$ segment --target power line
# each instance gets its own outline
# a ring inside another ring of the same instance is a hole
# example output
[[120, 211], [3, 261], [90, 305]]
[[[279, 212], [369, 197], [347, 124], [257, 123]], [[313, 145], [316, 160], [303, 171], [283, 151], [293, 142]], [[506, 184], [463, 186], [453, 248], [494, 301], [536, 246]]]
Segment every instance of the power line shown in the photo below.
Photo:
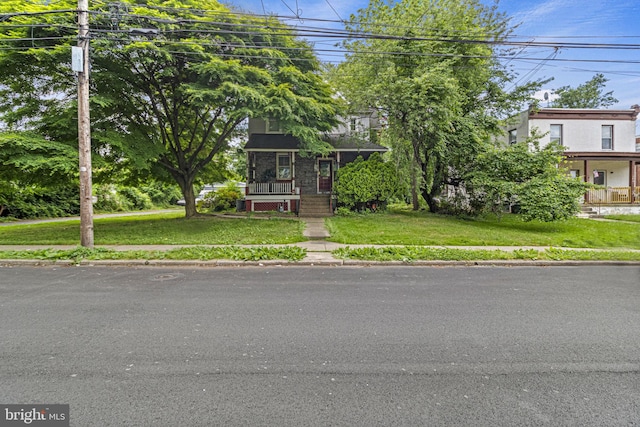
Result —
[[[277, 28], [286, 32], [273, 35], [293, 35], [292, 33], [306, 37], [315, 37], [366, 40], [387, 40], [420, 41], [477, 44], [484, 44], [494, 46], [525, 47], [537, 47], [557, 49], [601, 49], [640, 50], [640, 44], [612, 43], [596, 43], [558, 42], [516, 41], [502, 40], [498, 41], [474, 38], [448, 37], [432, 37], [397, 35], [392, 34], [359, 32], [347, 30], [336, 30], [323, 27], [295, 26], [291, 27], [283, 25]], [[264, 26], [257, 23], [253, 24], [215, 21], [205, 21], [194, 19], [171, 19], [142, 15], [128, 14], [127, 17], [131, 19], [142, 19], [163, 24], [175, 24], [179, 25], [190, 24], [252, 28], [264, 28]], [[77, 10], [57, 10], [38, 12], [25, 12], [9, 14], [11, 17], [20, 16], [27, 16], [43, 14], [77, 12]], [[154, 9], [190, 11], [201, 11], [197, 9], [182, 9], [153, 7]], [[111, 16], [112, 12], [92, 11], [94, 15], [107, 15]], [[214, 12], [214, 14], [233, 17], [233, 13], [219, 12]], [[179, 30], [185, 32], [203, 32], [203, 30], [196, 30], [187, 28]], [[261, 35], [263, 33], [253, 32], [245, 32], [241, 34]], [[326, 22], [345, 22], [343, 21], [321, 20], [316, 20]], [[48, 26], [46, 24], [36, 24], [35, 26]], [[25, 26], [34, 26], [29, 24], [21, 24]], [[256, 17], [260, 15], [250, 15]]]
[[[519, 61], [570, 62], [636, 64], [640, 61], [624, 59], [583, 59], [522, 57], [525, 51], [533, 48], [544, 49], [552, 48], [556, 52], [561, 49], [640, 50], [640, 44], [602, 43], [595, 43], [516, 41], [504, 40], [498, 41], [482, 39], [433, 37], [411, 37], [380, 33], [362, 33], [318, 27], [302, 26], [292, 27], [272, 21], [275, 25], [267, 27], [278, 31], [271, 31], [268, 35], [291, 36], [302, 36], [308, 38], [319, 38], [323, 40], [340, 39], [355, 39], [363, 41], [379, 40], [447, 43], [460, 44], [477, 44], [491, 46], [521, 47], [519, 55], [506, 56], [500, 55], [464, 55], [412, 52], [355, 50], [350, 52], [340, 49], [324, 49], [316, 48], [315, 51], [327, 56], [349, 53], [369, 55], [394, 55], [433, 56], [467, 58], [501, 59], [508, 62]], [[211, 30], [184, 28], [173, 30], [157, 30], [158, 35], [168, 35], [175, 33], [190, 35], [210, 35], [210, 33], [252, 36], [264, 36], [264, 24], [206, 21], [195, 19], [171, 19], [141, 15], [126, 14], [127, 19], [155, 22], [161, 25], [179, 25], [195, 24], [216, 27]], [[1, 38], [0, 42], [28, 42], [66, 40], [68, 37], [41, 37]], [[234, 13], [202, 11], [194, 9], [182, 9], [153, 7], [159, 9], [193, 13], [197, 11], [211, 15], [233, 17]], [[76, 13], [76, 10], [63, 10], [36, 12], [24, 12], [8, 14], [10, 17], [58, 13]], [[26, 28], [56, 27], [56, 24], [31, 24], [10, 25], [14, 28], [22, 26]], [[226, 44], [227, 48], [263, 49], [265, 46], [247, 44], [240, 46]], [[128, 32], [131, 30], [120, 30], [95, 28], [93, 34]], [[270, 45], [271, 49], [292, 51], [291, 47], [286, 46]], [[94, 11], [90, 13], [98, 16], [111, 16], [112, 12]], [[158, 43], [178, 43], [175, 41], [154, 39]], [[315, 20], [325, 22], [340, 22], [331, 20]], [[117, 41], [126, 42], [126, 38]], [[179, 43], [194, 43], [188, 41]], [[60, 25], [61, 30], [66, 28]], [[300, 51], [308, 48], [299, 48]], [[239, 58], [247, 55], [238, 55]], [[202, 46], [201, 41], [196, 42]], [[8, 15], [0, 15], [4, 18]], [[226, 56], [234, 56], [227, 53]]]

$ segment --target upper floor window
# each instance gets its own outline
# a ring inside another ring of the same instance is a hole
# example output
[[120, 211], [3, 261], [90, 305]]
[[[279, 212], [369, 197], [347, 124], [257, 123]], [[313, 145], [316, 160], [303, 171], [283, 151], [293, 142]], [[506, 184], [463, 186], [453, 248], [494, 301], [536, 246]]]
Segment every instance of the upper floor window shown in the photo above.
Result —
[[613, 148], [613, 126], [611, 125], [603, 125], [602, 128], [602, 149], [605, 150], [612, 150]]
[[280, 133], [281, 131], [281, 124], [279, 120], [271, 118], [266, 120], [266, 127], [267, 133]]
[[356, 118], [351, 118], [350, 121], [350, 130], [351, 132], [355, 132], [357, 128], [357, 122]]
[[291, 155], [288, 153], [277, 153], [277, 179], [282, 180], [291, 179]]
[[517, 130], [515, 129], [511, 129], [513, 130], [509, 130], [508, 135], [508, 143], [511, 144], [515, 144], [517, 141]]
[[562, 125], [560, 124], [551, 124], [550, 127], [550, 142], [555, 142], [559, 144], [559, 145], [563, 145], [562, 130]]

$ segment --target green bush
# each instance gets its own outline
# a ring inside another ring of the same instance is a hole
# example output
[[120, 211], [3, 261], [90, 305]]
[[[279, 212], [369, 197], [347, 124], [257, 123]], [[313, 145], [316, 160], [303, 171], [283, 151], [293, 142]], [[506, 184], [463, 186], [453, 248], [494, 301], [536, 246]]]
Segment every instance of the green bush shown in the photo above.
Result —
[[118, 190], [121, 195], [126, 199], [128, 207], [134, 210], [147, 210], [153, 208], [153, 204], [150, 197], [137, 188], [135, 187], [120, 187]]
[[366, 161], [360, 156], [353, 162], [341, 168], [337, 174], [337, 180], [334, 190], [337, 195], [339, 205], [358, 211], [369, 210], [374, 211], [385, 208], [387, 202], [394, 200], [400, 189], [396, 171], [393, 164], [384, 162], [379, 153], [375, 153]]
[[128, 210], [128, 202], [116, 189], [115, 185], [99, 185], [94, 187], [94, 193], [97, 199], [96, 203], [94, 205], [94, 210], [104, 212], [119, 212]]
[[162, 206], [166, 207], [175, 205], [178, 200], [183, 198], [180, 190], [178, 186], [159, 182], [153, 182], [153, 183], [141, 186], [140, 190], [149, 196], [154, 206]]
[[3, 185], [0, 190], [0, 205], [2, 205], [2, 215], [20, 219], [42, 218], [61, 217], [75, 215], [79, 214], [79, 202], [78, 187], [73, 186], [43, 187], [36, 185], [21, 187], [17, 185]]
[[118, 212], [136, 210], [146, 210], [151, 209], [155, 206], [173, 206], [182, 196], [179, 190], [175, 185], [171, 185], [158, 182], [152, 183], [138, 187], [118, 186], [111, 184], [94, 185], [94, 191], [97, 201], [94, 205], [95, 210], [103, 212]]
[[229, 182], [223, 187], [214, 192], [209, 193], [206, 195], [202, 204], [208, 211], [217, 212], [226, 211], [231, 209], [235, 209], [236, 204], [236, 200], [241, 199], [243, 196], [242, 192], [237, 188], [235, 182]]

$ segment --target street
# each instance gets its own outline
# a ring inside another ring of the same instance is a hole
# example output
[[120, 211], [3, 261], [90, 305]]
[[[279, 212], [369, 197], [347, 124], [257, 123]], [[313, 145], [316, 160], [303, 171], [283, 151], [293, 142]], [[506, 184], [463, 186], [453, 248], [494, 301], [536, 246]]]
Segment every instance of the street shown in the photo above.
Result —
[[214, 268], [0, 267], [0, 404], [70, 404], [71, 426], [523, 426], [527, 425], [640, 426], [640, 268], [636, 266], [583, 266], [575, 267], [268, 267]]

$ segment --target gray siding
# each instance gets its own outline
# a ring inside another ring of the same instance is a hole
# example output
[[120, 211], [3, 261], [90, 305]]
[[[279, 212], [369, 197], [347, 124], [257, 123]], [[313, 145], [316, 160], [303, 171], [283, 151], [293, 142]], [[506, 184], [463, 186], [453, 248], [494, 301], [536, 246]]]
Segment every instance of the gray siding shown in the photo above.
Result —
[[315, 169], [316, 161], [315, 157], [306, 158], [302, 157], [297, 153], [295, 158], [296, 164], [296, 186], [300, 187], [302, 194], [317, 194], [317, 173]]

